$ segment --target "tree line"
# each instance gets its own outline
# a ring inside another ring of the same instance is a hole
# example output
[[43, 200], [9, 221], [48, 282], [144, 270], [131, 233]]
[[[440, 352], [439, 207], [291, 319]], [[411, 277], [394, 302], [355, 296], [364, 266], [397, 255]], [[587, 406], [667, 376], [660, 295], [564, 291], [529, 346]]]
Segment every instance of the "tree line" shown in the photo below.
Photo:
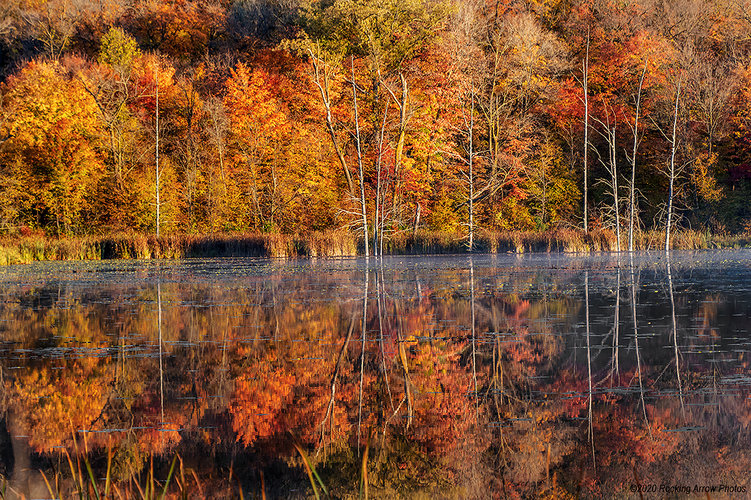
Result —
[[633, 249], [635, 233], [655, 229], [669, 233], [683, 227], [728, 234], [749, 231], [750, 149], [751, 4], [745, 0], [532, 1], [440, 0], [181, 0], [157, 2], [145, 0], [13, 0], [0, 6], [0, 230], [6, 233], [40, 230], [59, 235], [117, 232], [306, 232], [347, 226], [362, 235], [366, 253], [378, 253], [391, 234], [420, 228], [464, 234], [471, 249], [476, 231], [537, 230], [564, 228], [611, 231], [618, 249]]

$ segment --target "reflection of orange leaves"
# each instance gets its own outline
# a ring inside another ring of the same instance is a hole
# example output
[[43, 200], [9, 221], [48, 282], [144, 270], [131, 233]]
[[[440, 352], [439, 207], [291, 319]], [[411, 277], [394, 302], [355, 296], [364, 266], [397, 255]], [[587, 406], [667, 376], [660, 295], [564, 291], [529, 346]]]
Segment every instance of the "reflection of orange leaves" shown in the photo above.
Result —
[[181, 441], [182, 437], [177, 431], [186, 424], [187, 417], [190, 413], [187, 407], [176, 405], [171, 401], [165, 405], [162, 419], [161, 401], [158, 392], [145, 392], [133, 406], [134, 414], [136, 415], [135, 426], [144, 428], [142, 433], [138, 433], [138, 444], [141, 451], [145, 453], [162, 453]]
[[51, 372], [46, 368], [35, 370], [31, 369], [26, 373], [18, 377], [9, 389], [11, 401], [15, 403], [12, 408], [18, 417], [21, 430], [29, 436], [29, 444], [38, 451], [49, 451], [52, 447], [61, 445], [69, 439], [73, 432], [89, 429], [94, 421], [101, 413], [106, 401], [105, 395], [106, 385], [100, 378], [100, 374], [89, 368], [84, 368], [77, 363], [65, 370], [58, 370]]
[[432, 309], [424, 304], [420, 304], [413, 309], [408, 310], [404, 315], [403, 323], [402, 327], [405, 332], [405, 342], [409, 345], [416, 345], [418, 337], [427, 337], [432, 329], [430, 325], [434, 320], [434, 315]]
[[[554, 421], [562, 417], [571, 418], [575, 418], [580, 416], [582, 412], [586, 412], [588, 397], [588, 380], [577, 376], [577, 372], [565, 369], [560, 371], [550, 383], [541, 388], [547, 403], [539, 408], [537, 413], [538, 417], [548, 421]], [[553, 395], [548, 400], [548, 394]]]
[[167, 451], [181, 441], [181, 436], [174, 425], [168, 424], [162, 429], [150, 429], [140, 436], [139, 441], [140, 448], [144, 453], [161, 454]]
[[237, 439], [247, 446], [251, 445], [255, 440], [269, 437], [277, 431], [279, 426], [279, 414], [289, 401], [289, 397], [292, 391], [295, 377], [284, 369], [277, 367], [264, 371], [244, 373], [235, 381], [235, 392], [229, 409], [232, 416], [232, 426], [237, 435]]
[[[612, 406], [599, 408], [593, 420], [598, 452], [598, 461], [604, 465], [610, 465], [622, 461], [631, 466], [654, 462], [663, 458], [676, 450], [683, 433], [679, 432], [670, 432], [666, 420], [670, 416], [669, 412], [658, 410], [651, 406], [647, 406], [650, 429], [644, 421], [639, 421], [640, 414], [636, 407]], [[629, 450], [628, 454], [621, 453], [624, 450]]]
[[441, 347], [432, 348], [426, 343], [417, 348], [412, 379], [418, 390], [415, 400], [414, 417], [414, 438], [432, 453], [443, 454], [457, 447], [467, 436], [471, 427], [476, 423], [476, 409], [472, 395], [473, 383], [471, 373], [458, 365], [458, 353], [447, 351], [445, 345], [443, 352], [437, 352]]

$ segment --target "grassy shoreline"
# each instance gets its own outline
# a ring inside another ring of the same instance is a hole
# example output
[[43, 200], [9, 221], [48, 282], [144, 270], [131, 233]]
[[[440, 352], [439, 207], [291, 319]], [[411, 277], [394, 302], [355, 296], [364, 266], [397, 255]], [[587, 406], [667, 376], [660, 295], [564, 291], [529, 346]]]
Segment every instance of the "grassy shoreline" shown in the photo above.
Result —
[[[262, 257], [281, 258], [354, 256], [363, 254], [363, 242], [360, 236], [344, 230], [317, 232], [301, 235], [249, 233], [245, 234], [217, 234], [199, 235], [175, 234], [159, 236], [131, 233], [94, 236], [50, 237], [39, 235], [0, 237], [0, 265], [24, 264], [36, 261], [61, 260], [152, 259], [175, 259], [197, 257]], [[560, 229], [541, 232], [479, 232], [476, 236], [476, 253], [516, 253], [541, 252], [587, 253], [616, 251], [616, 239], [610, 231], [591, 231], [588, 235], [578, 230]], [[384, 254], [395, 255], [446, 254], [466, 252], [466, 240], [461, 233], [418, 231], [397, 233], [384, 242]], [[751, 234], [719, 235], [684, 229], [674, 234], [671, 247], [675, 249], [751, 248]], [[664, 243], [664, 233], [651, 231], [641, 233], [635, 238], [637, 250], [661, 250]], [[622, 237], [621, 248], [627, 248], [627, 242]]]

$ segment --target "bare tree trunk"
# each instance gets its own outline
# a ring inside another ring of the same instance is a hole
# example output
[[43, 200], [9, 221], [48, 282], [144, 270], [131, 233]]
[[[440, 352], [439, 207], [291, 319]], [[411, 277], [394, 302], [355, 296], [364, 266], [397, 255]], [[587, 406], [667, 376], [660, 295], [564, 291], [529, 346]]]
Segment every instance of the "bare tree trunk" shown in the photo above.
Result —
[[[385, 224], [385, 208], [383, 207], [382, 206], [381, 210], [380, 229], [379, 229], [381, 236], [379, 244], [379, 255], [383, 256], [383, 243], [384, 239], [383, 236]], [[385, 188], [387, 188], [389, 184], [386, 184]], [[375, 222], [378, 223], [378, 221]], [[385, 195], [384, 198], [385, 200]]]
[[474, 231], [474, 174], [473, 170], [474, 164], [473, 160], [474, 158], [473, 130], [474, 126], [474, 89], [473, 87], [471, 95], [470, 117], [469, 128], [469, 155], [468, 159], [469, 169], [469, 232], [468, 251], [473, 251]]
[[158, 70], [158, 61], [157, 61], [154, 74], [155, 78], [155, 129], [156, 144], [155, 149], [155, 183], [156, 205], [156, 236], [160, 236], [160, 180], [159, 157], [159, 93]]
[[589, 142], [588, 138], [589, 126], [588, 86], [589, 56], [589, 50], [590, 42], [588, 31], [586, 42], [586, 52], [585, 59], [583, 63], [583, 88], [585, 109], [584, 124], [584, 133], [583, 178], [584, 197], [583, 202], [583, 228], [585, 233], [588, 233], [588, 154]]
[[676, 177], [675, 158], [677, 146], [677, 140], [676, 136], [677, 132], [678, 107], [681, 88], [681, 81], [679, 80], [676, 92], [675, 99], [671, 145], [671, 154], [669, 170], [669, 187], [667, 213], [665, 240], [665, 252], [669, 254], [670, 248], [670, 237], [672, 217], [673, 202], [675, 175]]
[[[378, 255], [379, 251], [378, 239], [379, 237], [379, 215], [382, 208], [381, 178], [382, 170], [383, 145], [388, 109], [388, 101], [385, 107], [380, 133], [378, 145], [378, 152], [376, 166], [376, 173], [377, 177], [376, 188], [375, 213], [374, 219], [373, 251], [374, 255]], [[383, 239], [382, 227], [381, 229], [380, 238]]]
[[308, 52], [313, 67], [314, 75], [314, 81], [319, 90], [321, 101], [324, 106], [326, 123], [331, 140], [345, 176], [350, 194], [355, 198], [355, 192], [354, 183], [342, 150], [335, 132], [331, 107], [329, 75], [326, 63], [310, 49]]
[[415, 237], [420, 222], [421, 210], [421, 206], [420, 202], [417, 202], [416, 205], [414, 220], [413, 231], [413, 237]]
[[637, 93], [635, 117], [633, 132], [634, 139], [631, 163], [631, 182], [629, 187], [630, 193], [630, 197], [629, 208], [630, 212], [629, 217], [629, 252], [634, 252], [634, 234], [635, 212], [635, 186], [636, 160], [637, 150], [639, 141], [638, 130], [641, 102], [643, 82], [646, 74], [647, 66], [646, 61], [639, 80], [639, 84]]
[[363, 229], [365, 250], [365, 256], [369, 257], [369, 236], [367, 216], [367, 209], [364, 186], [364, 172], [362, 158], [362, 151], [360, 137], [359, 121], [357, 95], [357, 87], [355, 78], [353, 58], [351, 58], [351, 67], [353, 94], [353, 104], [354, 108], [356, 148], [357, 150], [359, 180]]
[[611, 172], [613, 196], [613, 205], [615, 221], [616, 237], [616, 251], [621, 253], [620, 215], [619, 212], [619, 201], [618, 178], [616, 155], [616, 147], [617, 143], [616, 136], [616, 129], [614, 125], [610, 133], [610, 168]]
[[393, 177], [394, 181], [394, 188], [392, 196], [392, 210], [397, 221], [401, 221], [401, 184], [400, 180], [401, 172], [400, 168], [401, 166], [406, 133], [408, 102], [408, 83], [403, 73], [399, 72], [401, 87], [401, 95], [398, 99], [396, 95], [387, 85], [384, 85], [399, 109], [400, 116], [399, 125], [399, 130], [395, 154], [394, 173]]

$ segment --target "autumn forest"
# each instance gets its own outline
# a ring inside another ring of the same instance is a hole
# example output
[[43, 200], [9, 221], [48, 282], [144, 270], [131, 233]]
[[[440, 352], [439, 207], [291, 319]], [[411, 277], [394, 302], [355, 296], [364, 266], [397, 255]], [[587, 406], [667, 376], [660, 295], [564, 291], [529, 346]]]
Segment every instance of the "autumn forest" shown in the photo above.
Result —
[[646, 232], [691, 230], [717, 234], [747, 234], [751, 225], [748, 197], [751, 192], [751, 5], [744, 0], [616, 1], [356, 0], [11, 0], [0, 5], [0, 229], [5, 234], [87, 235], [132, 232], [144, 234], [305, 233], [338, 229], [359, 235], [362, 251], [374, 253], [398, 233], [424, 231], [462, 234], [471, 249], [476, 232], [573, 230], [603, 232], [621, 249], [633, 248]]

